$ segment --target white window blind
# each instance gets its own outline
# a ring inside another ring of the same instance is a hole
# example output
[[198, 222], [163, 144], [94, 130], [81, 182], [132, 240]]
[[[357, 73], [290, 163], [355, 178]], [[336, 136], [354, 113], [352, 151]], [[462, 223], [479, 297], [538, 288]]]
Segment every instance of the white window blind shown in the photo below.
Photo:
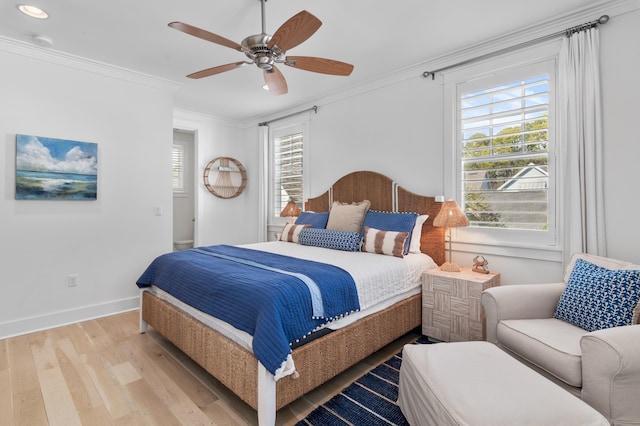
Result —
[[273, 214], [277, 217], [290, 199], [294, 200], [300, 209], [303, 210], [303, 132], [298, 132], [273, 138], [273, 181], [274, 185], [273, 190]]
[[549, 75], [543, 74], [530, 78], [509, 81], [484, 87], [473, 86], [466, 90], [463, 83], [459, 92], [459, 140], [460, 146], [462, 207], [472, 226], [540, 231], [548, 229], [549, 209], [549, 107], [550, 91]]
[[177, 192], [180, 193], [185, 192], [184, 167], [185, 153], [183, 145], [174, 144], [172, 151], [172, 182], [173, 192]]

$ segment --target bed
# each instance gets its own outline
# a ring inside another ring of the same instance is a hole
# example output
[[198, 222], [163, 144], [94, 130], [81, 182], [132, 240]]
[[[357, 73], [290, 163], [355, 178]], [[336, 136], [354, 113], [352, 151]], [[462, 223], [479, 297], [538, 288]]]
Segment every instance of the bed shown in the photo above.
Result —
[[[386, 303], [375, 303], [375, 313], [365, 309], [358, 315], [359, 319], [342, 321], [345, 325], [327, 332], [325, 328], [320, 328], [320, 337], [305, 339], [301, 345], [294, 345], [290, 355], [294, 364], [291, 371], [285, 374], [273, 373], [273, 368], [267, 369], [233, 331], [233, 327], [219, 328], [207, 320], [207, 315], [161, 292], [141, 290], [141, 333], [150, 325], [258, 412], [259, 425], [275, 424], [276, 411], [350, 367], [421, 324], [421, 297], [419, 289]], [[304, 211], [328, 212], [335, 201], [347, 203], [369, 200], [371, 210], [383, 212], [413, 212], [428, 216], [420, 235], [419, 251], [430, 257], [434, 266], [444, 263], [444, 230], [431, 225], [441, 206], [434, 198], [415, 194], [402, 188], [389, 178], [376, 172], [361, 171], [349, 174], [339, 179], [324, 194], [306, 201]], [[293, 244], [277, 242], [281, 248]]]

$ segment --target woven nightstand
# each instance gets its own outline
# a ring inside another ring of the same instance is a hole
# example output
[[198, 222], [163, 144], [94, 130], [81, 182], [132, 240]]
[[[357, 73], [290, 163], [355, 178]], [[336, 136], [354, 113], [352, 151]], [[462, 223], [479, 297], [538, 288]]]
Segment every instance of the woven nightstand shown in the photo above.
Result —
[[485, 274], [474, 272], [469, 268], [461, 268], [461, 272], [449, 272], [433, 269], [422, 275], [422, 334], [445, 342], [454, 341], [485, 340], [484, 317], [479, 297], [484, 289], [500, 285], [500, 273]]

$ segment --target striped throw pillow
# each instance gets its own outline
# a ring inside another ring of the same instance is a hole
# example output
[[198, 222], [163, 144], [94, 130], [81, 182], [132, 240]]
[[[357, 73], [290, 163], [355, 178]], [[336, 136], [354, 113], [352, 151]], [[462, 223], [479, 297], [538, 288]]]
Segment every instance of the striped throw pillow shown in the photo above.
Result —
[[390, 255], [402, 258], [404, 257], [404, 246], [409, 234], [408, 232], [385, 231], [369, 227], [365, 227], [364, 238], [361, 251], [386, 255]]
[[285, 225], [280, 236], [280, 241], [298, 243], [299, 239], [299, 235], [302, 230], [306, 228], [310, 228], [312, 226], [309, 224], [297, 225], [289, 223]]

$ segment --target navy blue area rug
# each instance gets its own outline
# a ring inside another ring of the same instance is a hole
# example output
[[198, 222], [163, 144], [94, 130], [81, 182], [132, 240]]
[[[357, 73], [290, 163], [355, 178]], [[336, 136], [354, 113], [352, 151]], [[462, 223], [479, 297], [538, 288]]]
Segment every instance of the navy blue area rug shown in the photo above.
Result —
[[[306, 418], [296, 424], [296, 426], [364, 426], [386, 425], [409, 426], [397, 404], [399, 372], [402, 360], [402, 353], [401, 351], [358, 379], [327, 402], [313, 410]], [[414, 343], [421, 344], [434, 343], [422, 336]]]

